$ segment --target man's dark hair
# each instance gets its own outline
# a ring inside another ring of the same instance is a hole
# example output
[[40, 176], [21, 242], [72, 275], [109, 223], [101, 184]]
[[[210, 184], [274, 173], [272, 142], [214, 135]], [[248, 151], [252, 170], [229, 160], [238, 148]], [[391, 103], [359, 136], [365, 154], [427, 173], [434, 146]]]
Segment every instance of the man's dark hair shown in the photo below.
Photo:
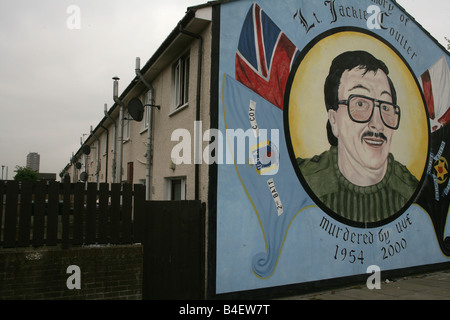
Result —
[[[377, 59], [372, 55], [365, 51], [349, 51], [341, 54], [333, 60], [327, 77], [325, 81], [324, 90], [325, 102], [327, 111], [331, 109], [336, 110], [338, 109], [338, 91], [342, 75], [347, 70], [351, 70], [357, 67], [366, 71], [364, 74], [368, 72], [376, 72], [381, 69], [387, 76], [389, 74], [389, 70], [383, 61]], [[330, 122], [328, 120], [327, 125], [327, 134], [329, 143], [333, 146], [337, 146], [338, 140], [334, 135], [332, 131]], [[397, 100], [396, 92], [393, 84], [390, 78], [388, 77], [393, 103], [396, 104]]]

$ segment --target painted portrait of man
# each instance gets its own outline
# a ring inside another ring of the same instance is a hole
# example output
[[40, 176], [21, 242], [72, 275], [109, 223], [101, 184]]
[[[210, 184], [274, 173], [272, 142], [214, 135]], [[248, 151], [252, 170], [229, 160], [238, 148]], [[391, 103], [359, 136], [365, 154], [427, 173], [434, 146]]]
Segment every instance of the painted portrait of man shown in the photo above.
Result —
[[418, 187], [419, 181], [404, 165], [395, 159], [392, 153], [392, 142], [396, 132], [401, 125], [402, 109], [409, 107], [397, 105], [397, 92], [394, 84], [389, 75], [389, 70], [385, 63], [368, 52], [361, 50], [343, 52], [333, 59], [324, 83], [324, 98], [328, 119], [326, 127], [330, 149], [308, 158], [297, 157], [296, 161], [304, 179], [314, 194], [325, 206], [345, 219], [358, 222], [376, 222], [388, 218], [400, 210], [410, 199]]

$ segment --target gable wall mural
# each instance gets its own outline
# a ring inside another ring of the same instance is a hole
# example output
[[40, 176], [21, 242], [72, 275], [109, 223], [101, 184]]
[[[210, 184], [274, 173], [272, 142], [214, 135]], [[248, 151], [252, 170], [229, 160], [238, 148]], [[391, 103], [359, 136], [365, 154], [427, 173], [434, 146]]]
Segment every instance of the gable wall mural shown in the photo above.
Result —
[[383, 271], [446, 262], [450, 262], [450, 227], [447, 223], [450, 185], [448, 163], [450, 152], [447, 123], [450, 117], [450, 56], [393, 1], [372, 0], [280, 1], [248, 1], [242, 0], [221, 4], [219, 84], [219, 131], [222, 135], [217, 180], [216, 294], [266, 288], [364, 274], [369, 266], [376, 265]]

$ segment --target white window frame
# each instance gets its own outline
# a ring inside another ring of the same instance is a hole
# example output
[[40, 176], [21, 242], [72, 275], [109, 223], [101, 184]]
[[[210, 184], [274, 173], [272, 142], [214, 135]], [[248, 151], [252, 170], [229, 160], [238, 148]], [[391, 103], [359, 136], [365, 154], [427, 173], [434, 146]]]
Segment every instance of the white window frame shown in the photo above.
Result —
[[188, 106], [189, 98], [189, 86], [190, 64], [190, 57], [189, 53], [179, 58], [172, 66], [172, 95], [171, 112], [173, 113], [183, 109]]

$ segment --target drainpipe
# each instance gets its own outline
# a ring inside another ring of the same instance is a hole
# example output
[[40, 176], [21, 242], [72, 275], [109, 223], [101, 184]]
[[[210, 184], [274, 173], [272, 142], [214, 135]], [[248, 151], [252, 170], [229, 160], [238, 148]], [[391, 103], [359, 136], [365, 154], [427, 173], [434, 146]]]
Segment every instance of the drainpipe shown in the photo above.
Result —
[[[83, 153], [85, 152], [82, 152], [84, 160], [84, 168], [87, 175], [89, 175], [88, 161], [87, 156], [87, 155]], [[80, 144], [82, 148], [83, 145], [83, 139], [84, 138], [80, 137]], [[87, 182], [88, 182], [88, 180], [84, 181]], [[83, 135], [84, 137], [84, 134]]]
[[[108, 168], [109, 150], [109, 131], [102, 123], [101, 126], [106, 132], [106, 147], [105, 145], [106, 152], [106, 156], [105, 173], [105, 183], [109, 182], [108, 181]], [[106, 104], [105, 107], [106, 109]]]
[[77, 181], [77, 174], [76, 163], [76, 159], [74, 154], [72, 151], [72, 155], [71, 162], [73, 166], [73, 177], [72, 182], [76, 183]]
[[[116, 142], [117, 126], [115, 120], [112, 119], [112, 118], [107, 111], [107, 104], [105, 104], [104, 107], [105, 108], [104, 111], [105, 116], [111, 121], [114, 127], [113, 144], [114, 149], [112, 163], [112, 183], [116, 183]], [[109, 151], [107, 148], [107, 152], [109, 153]]]
[[[197, 79], [196, 102], [196, 122], [200, 121], [200, 109], [201, 87], [202, 65], [202, 54], [203, 40], [201, 36], [197, 34], [195, 34], [183, 29], [180, 22], [178, 26], [181, 33], [188, 35], [199, 40], [198, 49], [198, 64]], [[200, 166], [199, 161], [195, 161], [195, 200], [199, 200], [199, 172]], [[194, 158], [198, 159], [199, 156], [201, 160], [201, 146], [198, 146], [198, 143], [194, 143], [196, 144], [197, 148], [194, 153]]]
[[120, 105], [119, 120], [119, 125], [118, 146], [118, 160], [117, 169], [118, 183], [122, 183], [122, 169], [123, 147], [123, 130], [124, 106], [123, 102], [119, 99], [118, 94], [118, 81], [121, 79], [117, 77], [113, 78], [114, 82], [114, 86], [113, 97], [115, 102]]
[[151, 173], [152, 151], [152, 121], [153, 115], [154, 95], [154, 88], [147, 82], [143, 76], [140, 71], [140, 58], [137, 56], [136, 61], [135, 72], [137, 76], [144, 84], [150, 91], [150, 106], [146, 104], [145, 108], [147, 108], [148, 126], [147, 146], [146, 169], [146, 200], [149, 201], [151, 193]]
[[93, 131], [92, 126], [90, 128], [91, 135], [96, 139], [97, 143], [97, 160], [96, 177], [96, 182], [98, 185], [99, 181], [99, 177], [100, 161], [100, 141], [96, 135], [95, 135]]

